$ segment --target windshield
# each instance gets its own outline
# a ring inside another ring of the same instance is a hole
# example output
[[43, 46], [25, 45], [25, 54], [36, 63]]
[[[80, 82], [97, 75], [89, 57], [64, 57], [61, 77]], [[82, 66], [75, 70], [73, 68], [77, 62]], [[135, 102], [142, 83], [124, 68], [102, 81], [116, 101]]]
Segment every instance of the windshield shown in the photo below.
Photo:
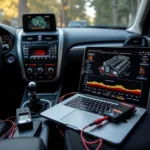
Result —
[[56, 16], [57, 26], [60, 27], [86, 27], [90, 26], [100, 27], [104, 27], [108, 26], [112, 27], [126, 27], [131, 25], [134, 21], [141, 2], [141, 0], [0, 0], [0, 23], [6, 24], [15, 27], [21, 27], [22, 25], [22, 14], [27, 13], [54, 13]]

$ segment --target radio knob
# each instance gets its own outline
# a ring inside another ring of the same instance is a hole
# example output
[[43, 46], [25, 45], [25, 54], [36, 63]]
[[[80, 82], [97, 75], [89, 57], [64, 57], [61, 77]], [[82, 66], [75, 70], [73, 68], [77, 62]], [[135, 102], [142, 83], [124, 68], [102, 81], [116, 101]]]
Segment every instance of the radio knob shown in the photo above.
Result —
[[53, 54], [52, 59], [55, 60], [56, 58], [55, 54], [54, 56]]
[[39, 67], [38, 69], [37, 67], [37, 72], [39, 75], [43, 73], [44, 71], [45, 70], [41, 67]]
[[33, 69], [32, 68], [28, 68], [26, 71], [26, 73], [30, 75], [31, 74], [33, 73]]
[[52, 68], [48, 68], [48, 74], [53, 74], [54, 73], [54, 69]]

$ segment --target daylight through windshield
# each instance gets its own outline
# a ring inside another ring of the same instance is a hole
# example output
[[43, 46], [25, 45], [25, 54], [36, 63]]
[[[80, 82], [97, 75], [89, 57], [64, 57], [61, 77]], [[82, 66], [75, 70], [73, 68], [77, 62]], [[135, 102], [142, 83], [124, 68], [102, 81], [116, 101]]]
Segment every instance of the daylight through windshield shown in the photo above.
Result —
[[141, 0], [4, 0], [0, 0], [0, 23], [10, 25], [14, 27], [18, 27], [22, 26], [22, 14], [27, 13], [54, 13], [56, 16], [57, 26], [60, 27], [84, 27], [93, 26], [100, 27], [104, 26], [126, 27], [131, 25], [134, 21], [141, 2]]

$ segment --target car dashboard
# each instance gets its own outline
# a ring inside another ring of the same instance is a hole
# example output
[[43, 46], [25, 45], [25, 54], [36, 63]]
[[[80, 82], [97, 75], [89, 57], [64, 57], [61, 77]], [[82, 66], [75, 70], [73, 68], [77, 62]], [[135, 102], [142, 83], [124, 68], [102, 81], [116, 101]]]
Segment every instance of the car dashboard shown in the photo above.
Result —
[[[10, 64], [14, 64], [16, 61], [19, 65], [22, 77], [25, 81], [29, 81], [34, 80], [38, 82], [57, 82], [62, 74], [64, 66], [68, 64], [69, 62], [74, 63], [78, 62], [81, 65], [83, 54], [86, 47], [109, 47], [136, 46], [143, 46], [143, 47], [147, 46], [147, 42], [144, 36], [143, 37], [129, 32], [125, 30], [119, 29], [90, 28], [58, 28], [56, 32], [23, 32], [23, 29], [17, 29], [1, 24], [0, 31], [1, 36], [3, 44], [3, 52], [5, 56], [5, 63]], [[34, 52], [30, 53], [34, 50]], [[40, 50], [39, 52], [36, 50]]]
[[[149, 40], [148, 36], [144, 36], [137, 34], [129, 32], [124, 29], [93, 28], [57, 28], [56, 31], [42, 32], [24, 32], [22, 28], [16, 28], [16, 29], [6, 25], [0, 24], [0, 36], [2, 40], [3, 46], [3, 67], [1, 71], [0, 77], [2, 90], [1, 89], [2, 96], [4, 96], [6, 100], [3, 105], [6, 106], [9, 101], [9, 105], [7, 109], [7, 113], [2, 117], [10, 116], [15, 111], [16, 107], [20, 107], [29, 101], [30, 94], [28, 88], [28, 82], [34, 81], [38, 84], [37, 93], [40, 99], [46, 99], [50, 100], [52, 106], [58, 103], [58, 100], [60, 96], [66, 93], [73, 92], [71, 91], [77, 92], [79, 84], [83, 57], [84, 51], [87, 47], [149, 47]], [[41, 136], [46, 146], [47, 142], [48, 130], [49, 130], [48, 125], [44, 123], [44, 127], [42, 131]], [[6, 112], [6, 109], [4, 107], [0, 107], [1, 112]], [[47, 119], [42, 119], [42, 122], [46, 120]]]

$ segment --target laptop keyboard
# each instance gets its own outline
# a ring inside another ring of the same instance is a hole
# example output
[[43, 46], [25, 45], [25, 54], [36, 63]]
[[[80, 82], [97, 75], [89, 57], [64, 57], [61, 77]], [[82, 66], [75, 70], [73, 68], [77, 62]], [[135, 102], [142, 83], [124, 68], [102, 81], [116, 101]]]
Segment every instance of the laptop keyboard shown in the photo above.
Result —
[[79, 96], [74, 99], [66, 103], [65, 105], [71, 107], [79, 109], [85, 111], [90, 112], [96, 114], [102, 115], [105, 111], [112, 111], [110, 110], [118, 105], [119, 104], [110, 103], [102, 101], [100, 101], [92, 99]]

